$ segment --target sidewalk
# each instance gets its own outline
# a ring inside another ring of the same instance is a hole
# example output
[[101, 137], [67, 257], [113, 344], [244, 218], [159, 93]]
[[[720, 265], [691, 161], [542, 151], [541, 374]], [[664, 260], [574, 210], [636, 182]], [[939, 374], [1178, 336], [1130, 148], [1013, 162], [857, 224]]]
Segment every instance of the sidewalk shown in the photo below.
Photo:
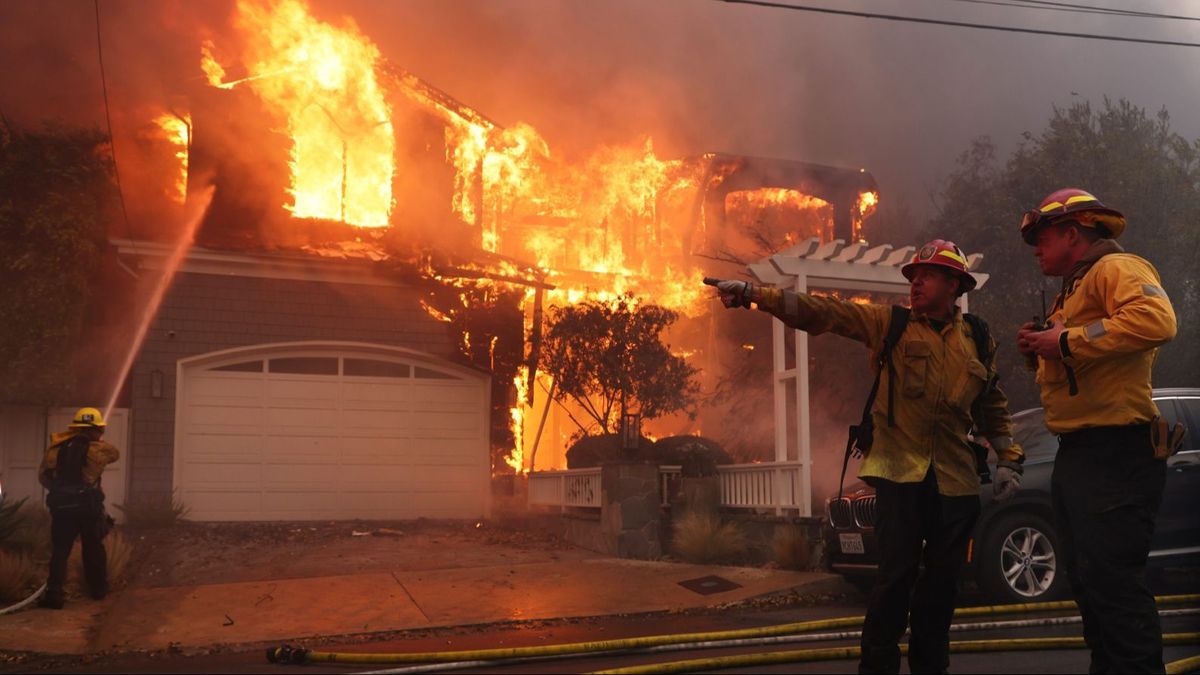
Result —
[[[29, 610], [0, 618], [0, 649], [75, 654], [106, 650], [196, 649], [214, 645], [290, 640], [299, 638], [499, 622], [623, 614], [699, 608], [795, 590], [822, 593], [837, 587], [841, 577], [824, 573], [694, 565], [601, 558], [579, 560], [301, 578], [206, 585], [124, 589], [101, 603], [78, 601], [62, 611]], [[678, 582], [716, 575], [741, 587], [706, 595], [681, 587]]]

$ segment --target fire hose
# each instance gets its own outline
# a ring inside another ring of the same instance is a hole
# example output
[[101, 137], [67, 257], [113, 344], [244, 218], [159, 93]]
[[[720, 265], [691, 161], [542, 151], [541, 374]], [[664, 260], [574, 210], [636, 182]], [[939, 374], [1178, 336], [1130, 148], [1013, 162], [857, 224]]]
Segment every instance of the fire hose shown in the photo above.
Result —
[[[775, 664], [851, 659], [860, 657], [860, 647], [836, 647], [830, 648], [747, 654], [661, 663], [598, 671], [594, 675], [648, 675], [666, 673], [681, 673]], [[1078, 649], [1087, 647], [1082, 637], [1050, 637], [967, 641], [949, 642], [949, 653], [978, 653], [1008, 651], [1024, 651]], [[1163, 645], [1200, 644], [1200, 632], [1163, 634]], [[907, 653], [907, 645], [900, 645], [901, 653]]]
[[27, 598], [6, 608], [0, 609], [0, 615], [4, 615], [15, 612], [27, 606], [39, 598], [46, 589], [46, 584], [45, 583]]
[[[720, 649], [806, 642], [822, 642], [857, 639], [861, 638], [861, 631], [843, 631], [830, 633], [813, 633], [767, 637], [682, 643], [643, 648], [617, 650], [602, 652], [606, 656], [629, 655], [642, 655], [708, 649]], [[593, 653], [577, 653], [555, 656], [541, 656], [511, 659], [464, 661], [420, 665], [382, 670], [364, 671], [359, 675], [403, 675], [495, 666], [507, 666], [541, 661], [588, 657], [597, 655]], [[956, 632], [1058, 626], [1082, 623], [1082, 617], [1078, 615], [1009, 621], [952, 624], [950, 632]], [[1159, 613], [1163, 617], [1188, 616], [1200, 614], [1200, 607], [1174, 610], [1164, 610]]]
[[[646, 636], [632, 638], [539, 646], [441, 652], [409, 653], [364, 653], [319, 651], [285, 645], [267, 649], [266, 656], [269, 662], [292, 664], [321, 663], [386, 664], [451, 663], [469, 661], [492, 661], [524, 658], [604, 653], [669, 645], [791, 635], [821, 630], [860, 627], [865, 617], [854, 616], [744, 629], [686, 634]], [[1077, 609], [1073, 601], [1049, 602], [975, 607], [956, 610], [954, 618], [961, 619], [970, 617], [1071, 610]], [[1186, 605], [1200, 602], [1200, 594], [1157, 596], [1156, 601], [1161, 605]]]

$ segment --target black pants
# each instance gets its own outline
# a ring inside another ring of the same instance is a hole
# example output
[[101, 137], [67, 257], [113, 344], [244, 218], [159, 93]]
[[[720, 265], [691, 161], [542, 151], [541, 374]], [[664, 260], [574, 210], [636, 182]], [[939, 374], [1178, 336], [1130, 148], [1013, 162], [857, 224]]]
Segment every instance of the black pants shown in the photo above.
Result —
[[1164, 673], [1161, 628], [1154, 599], [1145, 582], [1145, 570], [1165, 480], [1165, 462], [1154, 458], [1147, 425], [1090, 429], [1063, 435], [1052, 475], [1052, 497], [1064, 564], [1074, 597], [1082, 612], [1084, 637], [1091, 651], [1090, 673]]
[[61, 601], [69, 557], [77, 537], [81, 540], [82, 556], [86, 580], [93, 597], [103, 597], [107, 592], [107, 556], [101, 535], [100, 516], [93, 508], [80, 508], [51, 509], [51, 533], [52, 549], [46, 593], [47, 599]]
[[875, 531], [880, 553], [880, 565], [863, 628], [859, 673], [898, 673], [900, 665], [899, 641], [908, 625], [911, 606], [911, 631], [908, 659], [912, 673], [944, 673], [949, 665], [948, 629], [953, 615], [959, 575], [973, 528], [980, 511], [979, 495], [948, 497], [939, 494], [932, 467], [921, 483], [899, 483], [877, 479], [872, 480], [877, 496], [877, 520]]

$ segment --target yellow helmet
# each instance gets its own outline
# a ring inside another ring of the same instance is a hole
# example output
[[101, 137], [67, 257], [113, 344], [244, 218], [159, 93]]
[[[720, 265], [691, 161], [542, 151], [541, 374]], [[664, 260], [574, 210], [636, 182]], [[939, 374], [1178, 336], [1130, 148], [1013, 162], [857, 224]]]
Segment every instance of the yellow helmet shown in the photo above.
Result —
[[78, 409], [69, 427], [73, 429], [96, 428], [104, 428], [106, 424], [101, 413], [98, 409], [89, 407]]

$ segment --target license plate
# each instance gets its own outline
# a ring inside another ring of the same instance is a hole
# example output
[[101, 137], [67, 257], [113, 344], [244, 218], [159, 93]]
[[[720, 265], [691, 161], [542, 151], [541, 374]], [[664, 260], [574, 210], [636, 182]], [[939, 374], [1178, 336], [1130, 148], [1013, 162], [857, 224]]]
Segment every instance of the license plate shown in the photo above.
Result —
[[862, 534], [858, 533], [839, 533], [840, 551], [845, 554], [864, 554], [865, 551]]

